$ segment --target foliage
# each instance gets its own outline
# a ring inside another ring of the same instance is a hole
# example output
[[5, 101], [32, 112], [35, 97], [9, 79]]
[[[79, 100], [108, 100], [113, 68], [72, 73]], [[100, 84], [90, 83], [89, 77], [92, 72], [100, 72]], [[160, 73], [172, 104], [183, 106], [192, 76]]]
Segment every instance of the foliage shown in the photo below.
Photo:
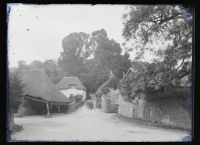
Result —
[[22, 70], [33, 69], [44, 69], [44, 70], [46, 73], [55, 84], [59, 82], [64, 76], [64, 72], [58, 67], [60, 66], [58, 66], [56, 61], [51, 59], [49, 59], [42, 62], [39, 60], [35, 60], [30, 63], [31, 64], [26, 64], [26, 62], [22, 60], [18, 61], [18, 65], [17, 68], [20, 72]]
[[96, 98], [100, 98], [101, 97], [103, 93], [100, 91], [99, 91], [95, 92], [95, 94]]
[[47, 75], [50, 76], [57, 74], [56, 73], [57, 65], [56, 67], [56, 62], [52, 60], [47, 60], [43, 62], [43, 67], [46, 72]]
[[[139, 52], [133, 63], [133, 67], [134, 67], [136, 71], [134, 80], [143, 84], [143, 87], [137, 89], [142, 89], [145, 94], [152, 93], [156, 91], [163, 91], [168, 88], [175, 86], [175, 82], [179, 82], [182, 78], [186, 77], [191, 81], [191, 70], [192, 62], [191, 64], [192, 50], [192, 28], [193, 20], [192, 11], [180, 5], [176, 6], [176, 5], [171, 6], [167, 5], [156, 5], [152, 6], [140, 5], [130, 7], [130, 11], [124, 15], [124, 27], [123, 34], [124, 38], [128, 41], [134, 41], [135, 47], [132, 49]], [[156, 56], [152, 63], [147, 63], [140, 67], [140, 63], [137, 61], [141, 60], [143, 55], [148, 51], [152, 51]], [[155, 43], [162, 45], [162, 48], [156, 47]], [[187, 86], [187, 84], [184, 85]]]
[[64, 75], [61, 69], [59, 69], [55, 61], [50, 59], [43, 62], [43, 69], [44, 69], [46, 73], [51, 79], [55, 84], [59, 82], [63, 77]]
[[113, 76], [107, 85], [107, 87], [114, 88], [112, 89], [117, 89], [118, 87], [119, 82], [119, 78], [115, 76], [114, 77]]
[[35, 60], [29, 64], [29, 67], [32, 69], [39, 69], [43, 68], [43, 63], [42, 62], [38, 60]]
[[125, 99], [127, 101], [132, 101], [130, 100], [134, 99], [132, 93], [131, 81], [132, 82], [134, 82], [134, 80], [128, 79], [125, 80], [121, 79], [119, 85], [119, 90], [121, 94]]
[[12, 71], [14, 72], [9, 72], [9, 107], [14, 113], [17, 112], [18, 109], [22, 99], [23, 95], [23, 89], [24, 85], [21, 80], [19, 75], [18, 71]]
[[83, 50], [86, 50], [87, 40], [88, 34], [84, 33], [80, 32], [82, 33], [72, 33], [67, 36], [62, 40], [63, 52], [61, 52], [61, 54], [58, 60], [58, 65], [62, 68], [64, 72], [68, 72], [70, 76], [78, 76], [80, 73], [85, 71], [84, 62], [84, 58], [88, 57], [86, 56], [88, 52], [87, 50], [86, 52]]
[[17, 67], [19, 70], [24, 69], [28, 69], [28, 66], [24, 60], [19, 60], [18, 62], [18, 66]]
[[74, 94], [70, 94], [69, 99], [71, 101], [73, 101], [74, 96], [72, 95]]
[[83, 96], [83, 95], [78, 94], [74, 96], [75, 101], [79, 101], [82, 100]]
[[109, 65], [107, 64], [111, 61], [109, 61], [109, 58], [115, 57], [120, 55], [121, 51], [121, 49], [120, 45], [113, 40], [110, 40], [107, 36], [107, 35], [106, 31], [102, 29], [103, 30], [99, 30], [92, 33], [91, 43], [94, 44], [95, 52], [94, 51], [95, 59], [98, 65]]
[[137, 62], [133, 62], [134, 66], [132, 70], [124, 79], [120, 80], [120, 82], [119, 89], [122, 95], [123, 96], [129, 100], [129, 101], [134, 99], [135, 97], [140, 95], [141, 93], [148, 97], [147, 99], [165, 97], [175, 96], [184, 98], [184, 96], [185, 96], [183, 92], [177, 92], [179, 93], [174, 92], [173, 88], [178, 87], [182, 88], [190, 86], [191, 81], [189, 81], [188, 76], [187, 76], [185, 80], [181, 80], [175, 84], [174, 82], [168, 82], [163, 74], [164, 73], [155, 73], [154, 68], [155, 70], [155, 64], [153, 63]]
[[83, 59], [77, 56], [76, 56], [70, 52], [68, 53], [61, 53], [61, 57], [59, 58], [58, 63], [63, 70], [63, 71], [68, 72], [69, 75], [74, 76], [78, 76], [84, 69]]
[[91, 92], [95, 92], [98, 87], [109, 78], [109, 69], [107, 69], [103, 66], [98, 66], [100, 67], [94, 66], [92, 68], [91, 66], [91, 70], [90, 68], [87, 73], [81, 73], [79, 76], [80, 79], [87, 88], [87, 91]]
[[107, 37], [107, 32], [102, 29], [92, 32], [91, 35], [82, 32], [78, 33], [72, 33], [65, 37], [62, 42], [63, 46], [63, 51], [60, 56], [58, 60], [58, 66], [64, 71], [62, 72], [67, 72], [67, 75], [78, 76], [83, 83], [87, 88], [88, 92], [95, 92], [98, 87], [109, 78], [110, 70], [119, 78], [123, 77], [122, 76], [123, 72], [126, 72], [130, 65], [129, 55], [126, 53], [123, 55], [121, 55], [121, 46], [115, 41]]
[[94, 56], [95, 54], [95, 60], [97, 63], [97, 65], [101, 65], [106, 66], [118, 77], [121, 78], [124, 71], [125, 73], [130, 66], [130, 63], [129, 56], [126, 52], [124, 55], [121, 55], [121, 45], [112, 39], [108, 39], [106, 31], [102, 29], [103, 30], [96, 31], [92, 33], [92, 40], [91, 38], [92, 44], [95, 44], [95, 51]]
[[108, 65], [109, 67], [115, 75], [116, 76], [119, 78], [122, 78], [124, 72], [125, 73], [131, 65], [131, 61], [129, 59], [129, 54], [127, 53], [123, 54], [125, 55], [120, 55], [111, 57], [108, 59], [109, 61]]
[[[117, 78], [113, 80], [112, 85], [118, 81], [131, 65], [131, 61], [129, 59], [129, 53], [121, 54], [121, 48], [120, 44], [113, 40], [108, 38], [107, 33], [104, 29], [100, 29], [89, 34], [81, 32], [79, 33], [75, 32], [70, 34], [63, 38], [62, 43], [63, 51], [61, 52], [57, 62], [50, 59], [43, 62], [36, 60], [27, 65], [25, 61], [20, 61], [18, 67], [18, 68], [23, 69], [44, 69], [46, 73], [56, 85], [64, 76], [78, 76], [82, 82], [89, 92], [95, 92], [99, 86], [107, 80], [108, 80], [111, 70]], [[114, 88], [117, 88], [116, 84], [115, 84]]]

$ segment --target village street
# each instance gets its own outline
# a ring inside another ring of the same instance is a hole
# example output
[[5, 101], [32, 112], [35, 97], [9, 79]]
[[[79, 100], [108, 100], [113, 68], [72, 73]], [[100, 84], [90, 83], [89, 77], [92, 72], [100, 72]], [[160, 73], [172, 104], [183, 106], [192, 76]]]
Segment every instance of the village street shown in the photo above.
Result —
[[93, 110], [89, 110], [84, 105], [75, 112], [69, 114], [65, 114], [53, 115], [49, 117], [41, 116], [28, 116], [19, 118], [15, 118], [15, 123], [23, 126], [23, 130], [12, 135], [11, 137], [13, 141], [181, 141], [182, 137], [186, 136], [189, 132], [173, 129], [166, 129], [158, 127], [140, 125], [137, 123], [131, 122], [117, 117], [117, 114], [111, 113], [105, 113], [100, 109], [94, 108]]

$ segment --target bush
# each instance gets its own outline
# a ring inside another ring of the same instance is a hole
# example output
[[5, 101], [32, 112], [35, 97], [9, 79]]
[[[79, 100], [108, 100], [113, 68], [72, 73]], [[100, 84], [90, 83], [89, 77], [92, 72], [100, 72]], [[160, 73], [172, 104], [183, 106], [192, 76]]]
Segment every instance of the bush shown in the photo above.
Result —
[[101, 97], [102, 93], [101, 91], [97, 91], [95, 94], [96, 97], [99, 98]]
[[74, 97], [72, 94], [70, 94], [69, 99], [71, 101], [73, 101]]
[[9, 75], [9, 108], [12, 110], [9, 110], [15, 113], [16, 113], [19, 108], [20, 105], [23, 97], [23, 92], [24, 84], [23, 84], [19, 74], [16, 70], [16, 72], [10, 72]]
[[74, 96], [75, 101], [79, 101], [82, 100], [83, 96], [83, 95], [78, 94]]

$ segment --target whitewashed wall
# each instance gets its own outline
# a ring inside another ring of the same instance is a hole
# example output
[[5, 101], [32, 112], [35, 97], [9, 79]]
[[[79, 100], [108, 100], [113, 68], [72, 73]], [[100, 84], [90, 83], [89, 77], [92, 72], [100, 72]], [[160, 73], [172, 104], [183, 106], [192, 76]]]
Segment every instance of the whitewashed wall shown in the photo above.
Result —
[[82, 90], [74, 89], [76, 88], [70, 88], [72, 89], [62, 90], [61, 91], [68, 99], [70, 96], [70, 94], [75, 95], [79, 94], [82, 95], [83, 95], [83, 99], [81, 100], [85, 101], [86, 99], [86, 91]]

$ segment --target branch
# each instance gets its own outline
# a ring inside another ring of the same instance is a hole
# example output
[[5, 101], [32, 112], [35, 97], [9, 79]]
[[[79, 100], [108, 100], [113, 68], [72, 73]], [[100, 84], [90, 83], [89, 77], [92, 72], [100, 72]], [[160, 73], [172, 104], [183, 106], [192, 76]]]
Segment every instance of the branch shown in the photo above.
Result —
[[186, 72], [176, 78], [178, 79], [182, 78], [186, 76], [192, 72], [187, 71]]
[[173, 69], [170, 71], [168, 72], [171, 72], [175, 70], [178, 70], [184, 63], [185, 58], [183, 56], [183, 59], [181, 63], [178, 67]]
[[178, 70], [184, 63], [185, 58], [183, 56], [183, 59], [180, 65], [178, 65], [180, 66], [175, 69], [176, 70]]
[[181, 16], [181, 13], [177, 13], [177, 14], [170, 17], [168, 17], [159, 22], [160, 25], [165, 22], [169, 21], [175, 18], [183, 18], [179, 16]]

